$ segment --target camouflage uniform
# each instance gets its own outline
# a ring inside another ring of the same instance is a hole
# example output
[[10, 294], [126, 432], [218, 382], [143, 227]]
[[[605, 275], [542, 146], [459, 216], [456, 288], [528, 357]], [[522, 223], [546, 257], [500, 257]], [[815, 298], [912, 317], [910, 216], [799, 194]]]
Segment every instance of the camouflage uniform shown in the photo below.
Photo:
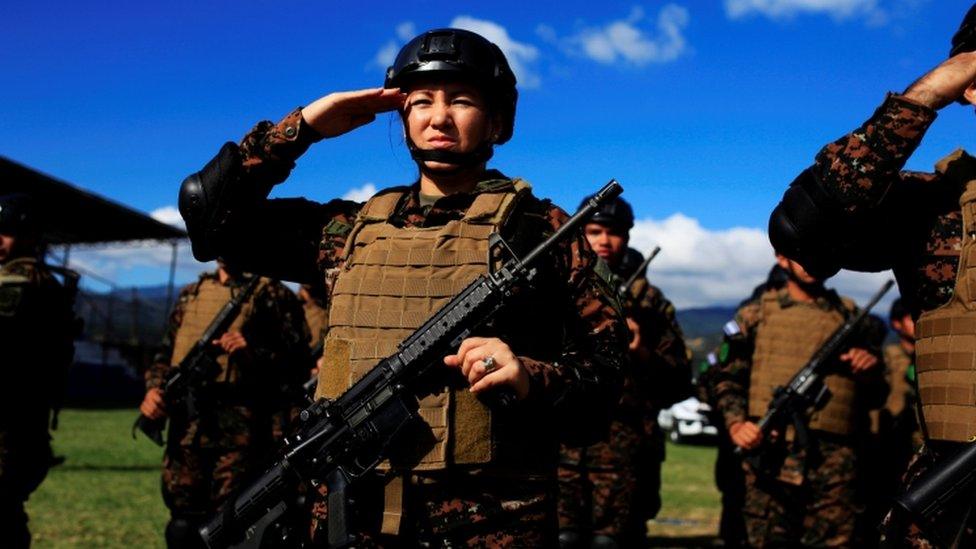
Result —
[[[896, 94], [889, 94], [884, 102], [866, 122], [852, 132], [825, 146], [817, 156], [811, 172], [832, 200], [843, 207], [848, 220], [859, 223], [857, 239], [872, 243], [871, 255], [857, 260], [842, 258], [842, 265], [852, 261], [859, 270], [893, 269], [905, 304], [915, 319], [949, 301], [953, 295], [962, 240], [962, 214], [959, 201], [963, 188], [940, 173], [924, 173], [901, 170], [936, 117], [934, 110]], [[957, 451], [961, 445], [953, 442], [926, 443], [909, 466], [905, 481], [909, 484], [933, 463]], [[915, 547], [929, 547], [930, 543], [913, 525], [905, 543]], [[962, 539], [961, 547], [976, 544], [976, 536]], [[877, 219], [890, 219], [898, 222], [879, 224]]]
[[[794, 430], [789, 427], [784, 437], [772, 444], [767, 442], [760, 457], [762, 470], [757, 471], [744, 461], [746, 494], [744, 511], [748, 543], [752, 546], [807, 546], [850, 545], [857, 517], [855, 435], [844, 436], [810, 428], [810, 441], [805, 448], [788, 442]], [[749, 417], [748, 397], [755, 342], [762, 315], [760, 300], [754, 300], [740, 308], [735, 318], [739, 332], [727, 337], [727, 352], [722, 353], [719, 366], [712, 379], [712, 393], [727, 428], [738, 422], [758, 419]], [[866, 420], [867, 408], [880, 406], [887, 393], [883, 378], [883, 368], [876, 368], [855, 378], [856, 396]], [[784, 289], [767, 292], [777, 298], [781, 307], [811, 306], [825, 313], [837, 310], [846, 317], [849, 313], [835, 292], [829, 291], [811, 304], [796, 303]], [[867, 349], [880, 356], [880, 338], [873, 342], [863, 335], [849, 346]], [[837, 372], [841, 372], [848, 366], [839, 363]]]
[[[555, 472], [560, 434], [592, 440], [606, 428], [610, 410], [619, 397], [617, 380], [626, 343], [626, 331], [607, 281], [593, 274], [596, 258], [582, 237], [562, 242], [540, 267], [539, 289], [502, 313], [493, 324], [496, 333], [514, 349], [530, 378], [529, 396], [517, 405], [521, 417], [532, 421], [507, 421], [498, 429], [519, 432], [539, 450], [526, 453], [517, 473], [489, 467], [474, 469], [449, 465], [445, 471], [408, 475], [403, 492], [403, 518], [400, 528], [402, 538], [485, 546], [503, 544], [530, 546], [554, 544], [556, 528]], [[248, 207], [228, 212], [224, 232], [213, 235], [215, 249], [230, 261], [256, 272], [275, 272], [288, 279], [309, 282], [324, 279], [331, 292], [344, 264], [343, 250], [362, 204], [337, 199], [321, 205], [302, 199], [257, 200]], [[300, 155], [319, 138], [295, 110], [278, 123], [260, 122], [240, 144], [243, 171], [234, 185], [265, 191], [285, 179]], [[418, 183], [406, 188], [390, 222], [403, 227], [438, 227], [460, 219], [481, 193], [511, 190], [514, 181], [491, 169], [471, 192], [453, 194], [430, 201], [421, 199]], [[562, 209], [528, 194], [518, 203], [502, 233], [518, 253], [524, 253], [568, 219]], [[355, 528], [377, 540], [380, 512], [369, 503], [377, 497], [368, 482], [359, 482]]]
[[[176, 521], [193, 526], [214, 513], [229, 494], [239, 486], [245, 474], [263, 466], [262, 462], [280, 438], [299, 402], [297, 390], [307, 378], [309, 369], [308, 334], [300, 304], [294, 294], [280, 283], [268, 280], [260, 283], [248, 302], [249, 308], [240, 329], [248, 347], [227, 357], [226, 369], [218, 375], [218, 381], [197, 406], [197, 418], [188, 418], [185, 410], [167, 410], [170, 420], [163, 462], [162, 487], [164, 500], [172, 515], [171, 527], [166, 534], [171, 545], [179, 545], [170, 538]], [[183, 288], [172, 311], [160, 350], [146, 374], [146, 389], [161, 387], [170, 369], [178, 334], [187, 316], [187, 309], [197, 297], [202, 284], [220, 284], [216, 273], [203, 273], [198, 281]], [[241, 288], [244, 281], [232, 278], [229, 282], [232, 292]], [[278, 394], [268, 394], [268, 387], [278, 388]], [[208, 325], [212, 317], [198, 320]]]
[[[676, 320], [674, 308], [658, 288], [639, 278], [625, 300], [625, 313], [640, 325], [642, 346], [650, 357], [641, 357], [632, 352], [626, 373], [623, 395], [615, 413], [607, 440], [584, 448], [563, 445], [558, 476], [560, 488], [559, 513], [560, 530], [580, 533], [582, 540], [596, 535], [612, 539], [620, 546], [635, 546], [644, 542], [646, 521], [655, 516], [660, 508], [660, 471], [665, 452], [663, 434], [657, 422], [658, 411], [687, 395], [690, 385], [690, 367], [681, 329]], [[620, 284], [632, 273], [617, 273]]]
[[4, 379], [0, 384], [0, 546], [14, 548], [29, 547], [30, 540], [24, 503], [46, 476], [52, 457], [48, 427], [51, 420], [51, 412], [59, 406], [63, 382], [73, 355], [74, 321], [71, 295], [44, 266], [32, 258], [11, 259], [0, 267], [0, 347], [3, 351]]

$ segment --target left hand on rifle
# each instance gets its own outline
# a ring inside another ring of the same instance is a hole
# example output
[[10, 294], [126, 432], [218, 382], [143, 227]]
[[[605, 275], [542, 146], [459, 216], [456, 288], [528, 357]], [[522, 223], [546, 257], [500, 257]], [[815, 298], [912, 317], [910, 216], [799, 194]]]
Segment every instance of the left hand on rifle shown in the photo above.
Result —
[[[497, 338], [472, 337], [464, 340], [455, 355], [449, 355], [444, 358], [444, 364], [453, 367], [459, 367], [471, 386], [471, 392], [478, 393], [496, 386], [505, 385], [511, 386], [520, 401], [527, 396], [529, 391], [529, 376], [519, 359], [514, 354], [506, 343]], [[486, 361], [490, 356], [490, 367], [486, 368]]]
[[241, 333], [236, 331], [234, 332], [226, 332], [218, 339], [213, 341], [213, 344], [222, 347], [229, 355], [247, 348], [247, 342]]
[[879, 363], [878, 358], [866, 349], [858, 348], [852, 348], [840, 356], [840, 360], [849, 362], [853, 373], [861, 373], [871, 369]]

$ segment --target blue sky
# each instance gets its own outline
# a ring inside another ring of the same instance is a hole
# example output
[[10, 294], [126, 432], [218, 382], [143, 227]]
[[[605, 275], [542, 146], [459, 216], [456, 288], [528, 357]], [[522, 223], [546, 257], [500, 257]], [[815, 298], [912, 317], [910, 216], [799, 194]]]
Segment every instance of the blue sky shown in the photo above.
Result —
[[[854, 128], [880, 104], [886, 91], [899, 91], [945, 57], [949, 39], [970, 2], [939, 0], [763, 0], [604, 2], [360, 2], [39, 2], [8, 6], [0, 23], [0, 154], [142, 210], [167, 217], [181, 179], [204, 164], [225, 140], [238, 140], [257, 120], [278, 118], [328, 92], [381, 85], [385, 57], [415, 31], [456, 24], [490, 33], [514, 61], [522, 88], [514, 139], [497, 151], [493, 166], [532, 181], [538, 192], [569, 209], [610, 177], [619, 178], [640, 219], [635, 244], [665, 243], [657, 268], [665, 291], [671, 281], [678, 305], [736, 301], [769, 261], [761, 242], [767, 216], [788, 182], [807, 164], [822, 145]], [[384, 116], [368, 127], [312, 148], [277, 194], [325, 200], [371, 184], [378, 187], [411, 181], [416, 170], [403, 148], [397, 121]], [[953, 106], [944, 111], [908, 167], [924, 170], [957, 146], [973, 148], [973, 110]], [[169, 254], [129, 255], [81, 254], [77, 258], [127, 284], [164, 281], [166, 274], [156, 260]], [[188, 263], [180, 278], [187, 279], [196, 267]]]

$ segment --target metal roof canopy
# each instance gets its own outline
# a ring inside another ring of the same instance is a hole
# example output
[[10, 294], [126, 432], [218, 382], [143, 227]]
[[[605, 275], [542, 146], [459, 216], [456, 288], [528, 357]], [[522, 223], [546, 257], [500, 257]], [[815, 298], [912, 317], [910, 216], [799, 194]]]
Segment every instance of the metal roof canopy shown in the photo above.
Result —
[[169, 240], [186, 238], [185, 231], [161, 222], [145, 214], [123, 205], [81, 189], [4, 157], [0, 155], [0, 194], [7, 194], [16, 192], [28, 194], [35, 199], [35, 209], [42, 232], [42, 242], [54, 245], [89, 244], [141, 240]]

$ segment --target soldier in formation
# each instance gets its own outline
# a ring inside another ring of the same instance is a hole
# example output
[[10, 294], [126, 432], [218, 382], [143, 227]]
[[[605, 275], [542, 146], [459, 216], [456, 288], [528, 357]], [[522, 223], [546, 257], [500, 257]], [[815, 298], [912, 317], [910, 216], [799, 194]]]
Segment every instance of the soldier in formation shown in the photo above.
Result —
[[[745, 500], [745, 477], [740, 457], [734, 454], [736, 446], [732, 442], [727, 432], [725, 422], [713, 393], [714, 377], [720, 373], [722, 363], [727, 362], [731, 348], [729, 341], [723, 341], [716, 351], [708, 354], [701, 366], [701, 371], [697, 380], [698, 399], [711, 407], [710, 420], [718, 430], [718, 452], [715, 465], [715, 483], [721, 494], [722, 509], [719, 525], [719, 536], [727, 548], [741, 547], [746, 544], [745, 524], [742, 511]], [[741, 308], [760, 299], [762, 295], [770, 291], [779, 290], [785, 286], [788, 276], [786, 271], [777, 264], [771, 268], [766, 281], [755, 287], [751, 296], [738, 305]], [[739, 324], [734, 319], [724, 326], [724, 336], [733, 337], [740, 333]]]
[[52, 462], [49, 428], [60, 404], [65, 376], [74, 352], [73, 341], [77, 331], [77, 324], [72, 310], [76, 275], [66, 271], [63, 285], [40, 259], [40, 227], [30, 198], [25, 195], [0, 195], [0, 346], [3, 350], [3, 380], [0, 384], [0, 546], [16, 549], [29, 547], [31, 539], [24, 503], [45, 477]]
[[[517, 93], [513, 74], [500, 48], [473, 32], [443, 28], [416, 36], [399, 52], [382, 88], [330, 94], [288, 114], [280, 122], [261, 122], [237, 145], [227, 143], [213, 161], [184, 183], [180, 204], [198, 260], [219, 254], [252, 270], [302, 282], [325, 281], [330, 290], [329, 328], [319, 380], [319, 396], [335, 397], [363, 374], [469, 282], [489, 269], [488, 236], [498, 232], [517, 254], [524, 254], [562, 224], [568, 216], [550, 202], [534, 196], [528, 183], [485, 167], [495, 148], [512, 137]], [[411, 543], [540, 546], [556, 545], [555, 475], [561, 436], [587, 443], [603, 433], [617, 399], [627, 333], [609, 283], [588, 243], [580, 236], [565, 241], [541, 263], [534, 291], [524, 292], [485, 329], [464, 340], [431, 377], [428, 396], [419, 401], [422, 425], [374, 476], [353, 486], [349, 530], [363, 543], [397, 543], [390, 535]], [[420, 171], [414, 183], [384, 189], [364, 204], [341, 200], [320, 204], [300, 199], [266, 200], [269, 190], [287, 177], [296, 160], [313, 144], [343, 135], [389, 111], [400, 113], [407, 147]], [[507, 408], [485, 405], [495, 390], [508, 391], [517, 401]]]
[[559, 470], [560, 497], [559, 502], [560, 545], [565, 548], [588, 547], [633, 547], [642, 544], [646, 534], [646, 521], [654, 517], [660, 508], [660, 473], [665, 451], [663, 433], [657, 423], [657, 412], [686, 396], [690, 388], [689, 356], [671, 304], [657, 287], [650, 285], [642, 272], [630, 287], [622, 287], [644, 260], [640, 252], [628, 247], [629, 232], [634, 222], [632, 207], [620, 197], [605, 204], [592, 217], [583, 231], [591, 247], [609, 266], [620, 295], [631, 332], [623, 395], [614, 414], [607, 440], [585, 447], [563, 445]]
[[807, 272], [800, 263], [779, 254], [776, 261], [788, 274], [784, 288], [770, 289], [740, 308], [733, 323], [726, 330], [726, 350], [712, 379], [712, 393], [732, 443], [748, 452], [756, 452], [758, 459], [744, 461], [745, 481], [745, 524], [749, 546], [802, 546], [851, 545], [859, 506], [856, 491], [856, 442], [863, 431], [869, 408], [882, 405], [887, 392], [879, 357], [882, 334], [864, 331], [839, 358], [824, 382], [833, 394], [823, 407], [794, 424], [781, 427], [766, 441], [756, 422], [766, 412], [775, 387], [785, 385], [844, 321], [856, 312], [854, 303], [823, 286], [823, 280]]
[[204, 546], [196, 529], [216, 511], [230, 493], [239, 487], [244, 476], [258, 471], [275, 448], [300, 401], [299, 387], [308, 379], [310, 364], [307, 329], [302, 309], [294, 293], [278, 282], [262, 278], [241, 307], [229, 329], [209, 344], [214, 347], [219, 370], [210, 384], [190, 404], [179, 409], [167, 408], [161, 387], [173, 369], [178, 367], [225, 304], [251, 280], [249, 276], [219, 261], [217, 271], [202, 274], [199, 280], [183, 288], [172, 311], [160, 350], [146, 374], [147, 393], [139, 410], [148, 418], [168, 417], [169, 425], [163, 462], [162, 486], [164, 501], [172, 514], [164, 535], [170, 548], [194, 548]]
[[[915, 359], [921, 426], [926, 441], [904, 476], [909, 485], [934, 464], [958, 451], [976, 435], [976, 401], [971, 396], [975, 372], [970, 368], [976, 349], [972, 344], [973, 307], [972, 264], [976, 219], [972, 218], [976, 201], [976, 159], [960, 149], [939, 161], [931, 174], [902, 170], [940, 110], [954, 103], [976, 104], [976, 7], [970, 9], [952, 40], [949, 58], [910, 85], [903, 93], [888, 93], [880, 107], [857, 129], [822, 148], [815, 160], [791, 185], [770, 219], [770, 239], [780, 248], [787, 249], [813, 271], [825, 276], [842, 268], [858, 270], [893, 269], [907, 310], [915, 321]], [[886, 532], [886, 542], [927, 548], [934, 542], [914, 524], [904, 530]], [[968, 547], [976, 543], [971, 523], [960, 531], [959, 547]], [[957, 505], [960, 511], [970, 504], [968, 500]]]

